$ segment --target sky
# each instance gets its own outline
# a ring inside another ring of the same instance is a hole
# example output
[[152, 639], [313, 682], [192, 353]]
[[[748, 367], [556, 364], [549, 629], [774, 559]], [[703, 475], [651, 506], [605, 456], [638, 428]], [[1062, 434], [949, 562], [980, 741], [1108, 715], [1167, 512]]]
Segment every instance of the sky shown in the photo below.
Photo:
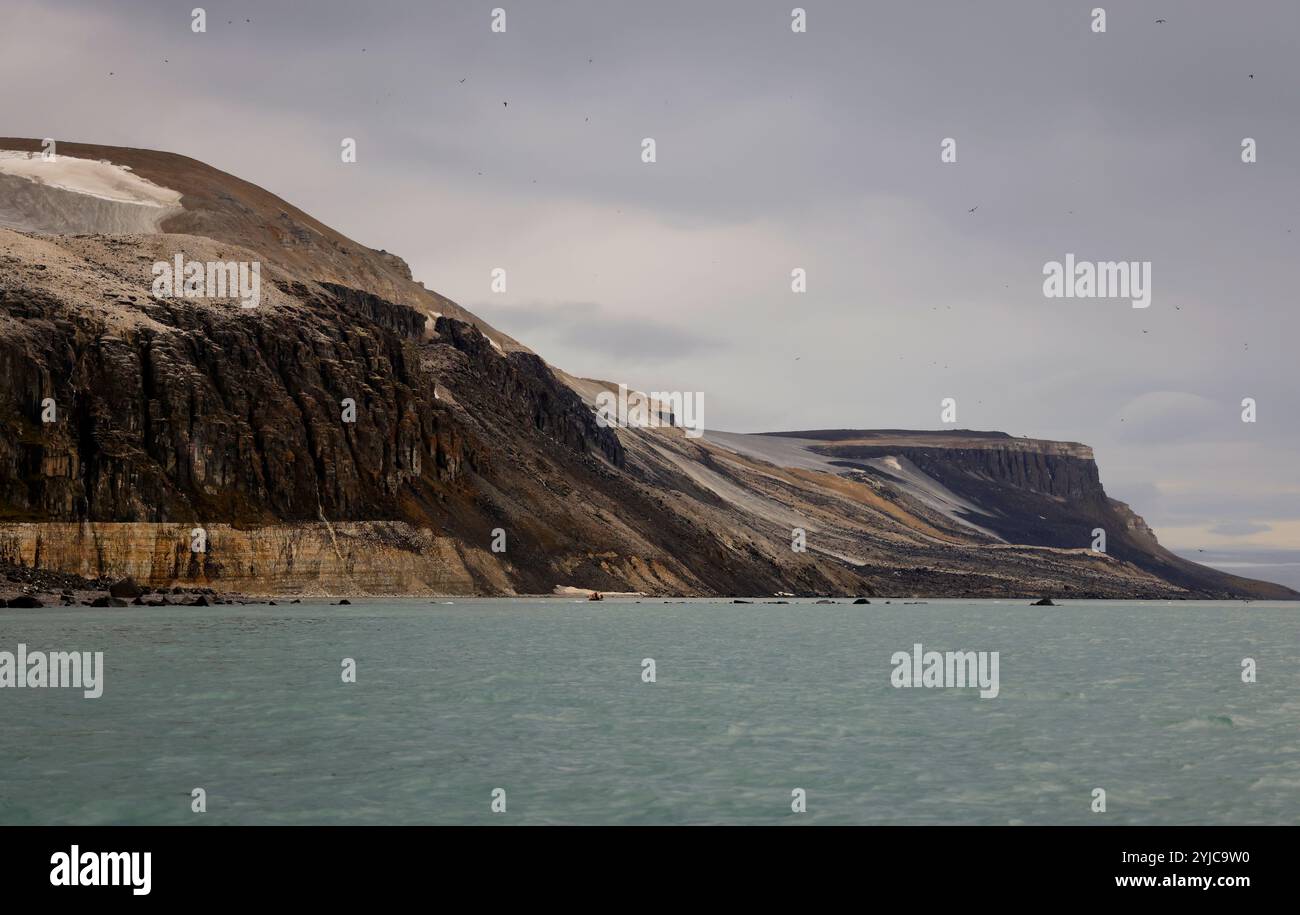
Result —
[[[1300, 586], [1300, 437], [1294, 346], [1300, 326], [1293, 265], [1300, 263], [1300, 5], [1290, 0], [1185, 0], [805, 2], [807, 32], [791, 31], [791, 2], [709, 0], [261, 2], [206, 3], [207, 32], [191, 31], [193, 0], [0, 0], [0, 134], [160, 149], [189, 155], [271, 190], [357, 241], [404, 256], [417, 279], [480, 315], [568, 371], [648, 390], [702, 391], [706, 427], [740, 432], [820, 428], [941, 428], [941, 400], [956, 399], [957, 427], [1084, 442], [1094, 448], [1107, 491], [1142, 514], [1169, 548], [1240, 572]], [[1122, 298], [1046, 298], [1043, 265], [1065, 259], [1151, 263], [1151, 307], [1139, 310]], [[341, 162], [342, 138], [356, 139], [357, 162]], [[956, 162], [940, 161], [943, 139], [956, 140]], [[493, 269], [506, 269], [506, 292], [491, 291]], [[806, 270], [806, 292], [791, 291], [793, 269]], [[1245, 137], [1256, 140], [1257, 161], [1241, 161]], [[1256, 422], [1241, 421], [1245, 397], [1255, 398]], [[1094, 32], [1093, 7], [1106, 9], [1106, 31]], [[505, 9], [505, 32], [493, 32], [493, 8]], [[655, 140], [655, 162], [643, 162], [643, 139]]]

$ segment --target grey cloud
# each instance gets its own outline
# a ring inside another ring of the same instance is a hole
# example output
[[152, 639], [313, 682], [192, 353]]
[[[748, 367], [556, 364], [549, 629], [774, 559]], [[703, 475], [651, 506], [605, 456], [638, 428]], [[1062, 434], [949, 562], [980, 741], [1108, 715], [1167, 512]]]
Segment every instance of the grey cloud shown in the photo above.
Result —
[[551, 354], [554, 348], [572, 353], [585, 352], [608, 356], [613, 353], [618, 361], [635, 364], [682, 358], [717, 349], [723, 344], [675, 326], [632, 316], [621, 315], [594, 303], [533, 303], [503, 306], [482, 302], [470, 306], [470, 310], [514, 337], [531, 341], [548, 341], [552, 349], [535, 343], [551, 360], [564, 365]]
[[1267, 524], [1237, 521], [1221, 523], [1210, 528], [1210, 533], [1228, 536], [1246, 536], [1271, 530], [1271, 526]]

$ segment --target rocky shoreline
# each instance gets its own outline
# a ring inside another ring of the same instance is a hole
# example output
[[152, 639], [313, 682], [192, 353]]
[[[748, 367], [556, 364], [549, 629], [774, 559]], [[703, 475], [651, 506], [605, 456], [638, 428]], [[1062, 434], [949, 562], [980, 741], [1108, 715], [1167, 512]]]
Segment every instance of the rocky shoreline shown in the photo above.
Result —
[[241, 594], [223, 593], [211, 588], [195, 587], [152, 588], [140, 585], [130, 577], [114, 581], [107, 578], [89, 579], [70, 574], [21, 566], [0, 565], [0, 608], [31, 609], [52, 606], [126, 607], [131, 606], [212, 606], [222, 604], [236, 604], [277, 603], [273, 600], [256, 598]]
[[[254, 595], [238, 592], [225, 592], [209, 587], [144, 587], [129, 577], [115, 580], [105, 577], [90, 579], [66, 573], [0, 563], [0, 609], [36, 609], [46, 607], [205, 607], [223, 605], [255, 605], [270, 606], [299, 604], [306, 600], [327, 600], [336, 605], [350, 605], [355, 600], [511, 597], [521, 599], [587, 599], [592, 592], [588, 589], [562, 588], [548, 594], [374, 594], [351, 592], [344, 594]], [[738, 594], [714, 595], [652, 594], [633, 592], [607, 592], [604, 596], [613, 599], [634, 599], [638, 602], [712, 598], [724, 603], [787, 603], [773, 598], [818, 599], [819, 604], [846, 601], [862, 604], [873, 603], [861, 594], [843, 594], [814, 591], [799, 591], [774, 594]], [[1018, 600], [1023, 596], [1008, 594], [935, 594], [903, 593], [870, 595], [883, 604], [952, 599], [987, 599]], [[1055, 593], [1023, 595], [1033, 606], [1056, 606], [1051, 597], [1075, 601], [1115, 599], [1111, 594], [1079, 592]], [[1135, 596], [1131, 599], [1195, 600], [1198, 596], [1156, 594]]]

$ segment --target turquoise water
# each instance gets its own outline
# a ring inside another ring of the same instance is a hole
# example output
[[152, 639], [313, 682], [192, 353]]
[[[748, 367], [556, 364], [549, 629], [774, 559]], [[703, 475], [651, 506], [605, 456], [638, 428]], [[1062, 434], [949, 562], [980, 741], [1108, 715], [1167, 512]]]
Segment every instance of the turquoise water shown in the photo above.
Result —
[[[785, 824], [1227, 824], [1300, 822], [1300, 606], [1288, 604], [1075, 602], [1061, 608], [1029, 608], [1026, 601], [931, 601], [924, 605], [760, 604], [458, 599], [262, 607], [0, 610], [0, 649], [104, 651], [104, 696], [90, 701], [73, 689], [0, 689], [0, 824], [682, 823]], [[890, 658], [918, 641], [928, 649], [999, 651], [1000, 696], [986, 700], [970, 689], [894, 689]], [[1258, 662], [1258, 683], [1241, 683], [1244, 657]], [[207, 814], [190, 812], [194, 787], [207, 791]], [[1096, 786], [1107, 791], [1107, 813], [1089, 811]], [[791, 812], [793, 788], [807, 791], [807, 813]], [[357, 663], [357, 683], [341, 682], [341, 659]], [[642, 658], [655, 659], [657, 683], [642, 683]], [[506, 790], [506, 813], [489, 809], [495, 787]]]

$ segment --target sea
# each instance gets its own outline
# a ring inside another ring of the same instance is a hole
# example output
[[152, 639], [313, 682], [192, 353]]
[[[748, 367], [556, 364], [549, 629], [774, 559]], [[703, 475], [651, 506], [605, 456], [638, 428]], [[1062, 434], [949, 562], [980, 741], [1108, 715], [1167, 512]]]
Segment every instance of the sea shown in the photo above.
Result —
[[[349, 606], [323, 600], [265, 606], [0, 609], [0, 665], [7, 653], [102, 652], [98, 699], [75, 687], [0, 687], [0, 824], [475, 824], [736, 824], [801, 826], [819, 824], [1294, 824], [1300, 821], [1300, 603], [1067, 601], [1056, 607], [1035, 607], [1027, 600], [764, 601], [610, 599], [353, 599]], [[948, 652], [996, 654], [997, 692], [948, 678]], [[946, 660], [929, 687], [902, 664], [931, 652]]]

